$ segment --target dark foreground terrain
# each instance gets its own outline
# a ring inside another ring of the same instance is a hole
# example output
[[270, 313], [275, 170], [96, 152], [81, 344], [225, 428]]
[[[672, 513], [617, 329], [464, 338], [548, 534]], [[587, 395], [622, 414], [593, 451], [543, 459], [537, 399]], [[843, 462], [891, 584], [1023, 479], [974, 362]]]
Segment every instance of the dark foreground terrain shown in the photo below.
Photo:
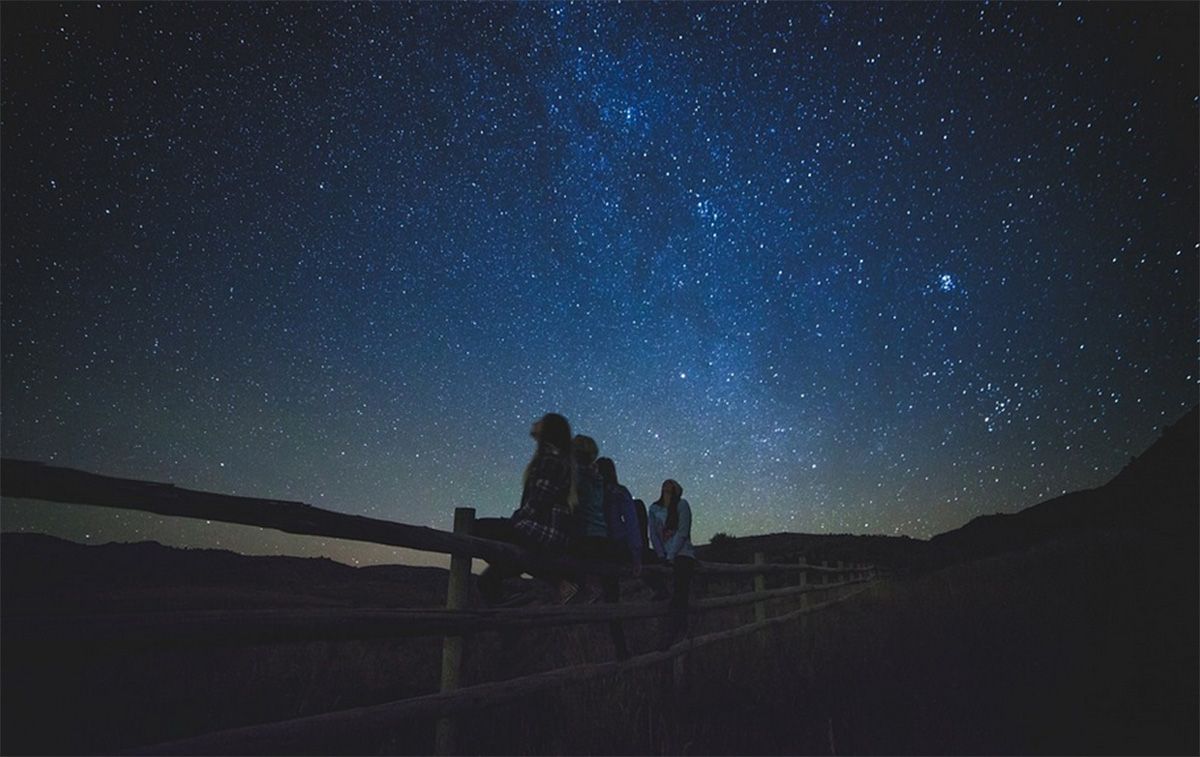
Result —
[[[690, 653], [681, 685], [673, 685], [669, 669], [647, 668], [538, 695], [462, 719], [462, 750], [473, 753], [954, 754], [1197, 754], [1198, 745], [1198, 601], [1196, 443], [1198, 435], [1195, 410], [1105, 487], [1052, 500], [1011, 516], [989, 516], [929, 542], [778, 534], [714, 544], [734, 561], [761, 550], [774, 562], [804, 554], [811, 559], [873, 560], [893, 571], [863, 595], [799, 621]], [[247, 557], [206, 550], [174, 550], [151, 544], [87, 547], [36, 536], [7, 534], [0, 550], [3, 610], [1, 752], [20, 753], [106, 753], [223, 728], [301, 716], [435, 691], [440, 639], [202, 646], [163, 642], [133, 647], [88, 643], [88, 618], [109, 613], [262, 607], [438, 606], [444, 599], [445, 573], [432, 568], [351, 568], [322, 560]], [[575, 628], [483, 635], [467, 644], [466, 683], [512, 677], [565, 665], [608, 660], [612, 654], [603, 628]], [[338, 750], [347, 753], [430, 753], [432, 723], [402, 723], [386, 738], [349, 736]], [[72, 616], [80, 632], [71, 644], [21, 634], [23, 620], [52, 613]], [[696, 618], [698, 633], [748, 621], [749, 608]], [[627, 627], [635, 653], [649, 648], [655, 628], [643, 621]], [[644, 599], [646, 587], [629, 582], [626, 594]], [[771, 612], [789, 609], [791, 600], [779, 600]]]

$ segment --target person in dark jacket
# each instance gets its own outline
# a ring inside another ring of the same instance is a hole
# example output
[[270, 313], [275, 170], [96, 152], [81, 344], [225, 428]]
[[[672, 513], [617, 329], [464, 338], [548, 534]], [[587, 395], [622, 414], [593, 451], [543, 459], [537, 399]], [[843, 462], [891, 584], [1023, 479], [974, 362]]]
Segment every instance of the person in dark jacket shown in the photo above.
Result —
[[645, 503], [642, 499], [634, 499], [634, 504], [636, 512], [641, 545], [643, 555], [647, 554], [650, 550], [648, 535], [648, 518], [647, 509]]
[[[539, 554], [550, 556], [563, 554], [569, 546], [573, 529], [573, 511], [577, 498], [570, 455], [571, 445], [571, 428], [566, 418], [556, 413], [548, 413], [532, 425], [530, 434], [536, 441], [535, 453], [525, 469], [522, 496], [517, 510], [508, 518], [487, 518], [476, 521], [473, 534], [482, 538], [509, 542]], [[477, 584], [483, 599], [492, 605], [504, 601], [502, 585], [504, 579], [522, 574], [524, 568], [517, 563], [494, 562], [479, 575]], [[558, 578], [542, 573], [539, 577], [548, 580]]]
[[605, 457], [597, 460], [597, 468], [604, 483], [604, 511], [607, 539], [619, 547], [618, 553], [620, 561], [627, 561], [632, 564], [635, 576], [639, 575], [644, 555], [645, 531], [638, 516], [636, 505], [628, 489], [619, 482], [614, 461], [610, 458]]
[[[640, 572], [641, 555], [631, 554], [630, 540], [636, 536], [634, 522], [636, 518], [628, 491], [617, 482], [614, 462], [608, 458], [595, 459], [597, 448], [589, 437], [576, 436], [575, 441], [575, 459], [580, 499], [578, 511], [583, 532], [574, 552], [579, 559], [590, 562], [608, 563], [614, 566], [634, 562], [636, 571]], [[591, 603], [602, 597], [606, 603], [618, 603], [620, 593], [620, 579], [616, 573], [602, 573], [578, 576], [580, 588], [577, 602]], [[609, 626], [617, 660], [627, 659], [629, 655], [622, 625], [619, 620], [611, 620]]]
[[[592, 437], [577, 434], [572, 441], [572, 452], [575, 469], [577, 497], [576, 516], [575, 524], [579, 530], [579, 537], [573, 550], [575, 556], [585, 560], [606, 559], [603, 555], [604, 545], [595, 540], [603, 540], [607, 534], [604, 507], [604, 482], [597, 468], [598, 446]], [[583, 575], [577, 575], [564, 584], [561, 599], [565, 602], [576, 601], [590, 604], [600, 597], [601, 591], [595, 578]]]

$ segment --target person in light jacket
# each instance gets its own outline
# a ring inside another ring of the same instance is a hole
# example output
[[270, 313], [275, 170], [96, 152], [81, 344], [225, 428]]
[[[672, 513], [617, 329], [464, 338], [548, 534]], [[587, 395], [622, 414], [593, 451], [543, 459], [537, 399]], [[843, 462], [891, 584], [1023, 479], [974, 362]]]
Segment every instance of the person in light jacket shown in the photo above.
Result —
[[648, 510], [648, 518], [650, 537], [656, 556], [673, 569], [673, 589], [671, 593], [669, 613], [660, 638], [659, 649], [669, 648], [686, 634], [688, 617], [688, 598], [692, 576], [695, 568], [694, 550], [690, 537], [692, 518], [691, 506], [682, 496], [682, 487], [676, 480], [670, 479], [663, 482], [660, 499], [652, 504]]

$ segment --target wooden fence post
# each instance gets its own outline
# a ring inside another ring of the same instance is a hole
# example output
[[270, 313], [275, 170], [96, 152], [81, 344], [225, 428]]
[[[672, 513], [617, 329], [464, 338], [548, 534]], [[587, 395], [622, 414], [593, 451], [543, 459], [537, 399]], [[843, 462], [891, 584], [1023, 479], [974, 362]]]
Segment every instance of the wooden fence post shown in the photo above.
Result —
[[672, 675], [673, 691], [677, 694], [681, 694], [686, 691], [687, 679], [687, 671], [686, 652], [675, 657], [672, 662]]
[[[451, 556], [446, 603], [447, 610], [458, 610], [466, 607], [469, 590], [472, 558], [456, 554]], [[448, 636], [443, 639], [442, 663], [440, 692], [454, 691], [459, 685], [463, 652], [463, 636]], [[454, 753], [456, 746], [456, 736], [453, 718], [447, 717], [437, 721], [435, 752], [439, 755], [448, 755]], [[453, 532], [458, 535], [470, 535], [473, 529], [475, 510], [471, 508], [455, 508]]]
[[[798, 587], [804, 587], [808, 585], [808, 575], [806, 570], [802, 570], [798, 572]], [[808, 594], [800, 594], [799, 598], [801, 607], [803, 608], [808, 606]], [[800, 555], [799, 562], [800, 565], [806, 565], [805, 557]]]
[[[766, 620], [766, 604], [763, 600], [754, 603], [755, 622], [760, 622]], [[754, 576], [754, 592], [765, 592], [765, 575], [757, 572]], [[757, 551], [754, 555], [754, 565], [762, 565], [766, 563], [765, 554]]]
[[[803, 593], [798, 596], [798, 609], [803, 610], [808, 608], [809, 604], [809, 594]], [[801, 614], [799, 620], [800, 632], [802, 636], [807, 633], [808, 623], [808, 614]], [[808, 586], [808, 574], [806, 570], [800, 570], [798, 573], [798, 585], [802, 588]], [[799, 564], [806, 565], [806, 560], [804, 556], [799, 556]]]

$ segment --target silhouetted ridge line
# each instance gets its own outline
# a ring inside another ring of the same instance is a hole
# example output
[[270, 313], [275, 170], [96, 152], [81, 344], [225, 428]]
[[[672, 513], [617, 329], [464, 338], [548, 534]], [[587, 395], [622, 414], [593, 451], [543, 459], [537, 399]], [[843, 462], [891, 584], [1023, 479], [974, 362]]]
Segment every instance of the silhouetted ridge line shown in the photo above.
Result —
[[[599, 575], [627, 575], [631, 568], [617, 563], [538, 555], [510, 543], [404, 523], [330, 511], [300, 502], [244, 497], [187, 489], [169, 484], [108, 476], [29, 461], [0, 457], [0, 493], [4, 496], [146, 511], [164, 515], [204, 519], [275, 529], [285, 532], [339, 538], [494, 561], [505, 561], [562, 572], [583, 571]], [[799, 566], [795, 564], [755, 565], [700, 563], [696, 573], [748, 574], [793, 574], [799, 571], [837, 573], [840, 569], [816, 565]], [[646, 574], [673, 574], [670, 567], [646, 565], [641, 570]]]
[[1197, 477], [1197, 462], [1200, 458], [1200, 406], [1195, 406], [1178, 421], [1165, 429], [1160, 437], [1142, 454], [1134, 458], [1109, 482], [1097, 488], [1064, 494], [1012, 514], [1001, 513], [977, 517], [962, 527], [933, 537], [930, 542], [936, 557], [944, 561], [968, 560], [1026, 547], [1044, 541], [1093, 530], [1143, 528], [1171, 535], [1187, 535], [1194, 545], [1200, 501], [1200, 484]]

